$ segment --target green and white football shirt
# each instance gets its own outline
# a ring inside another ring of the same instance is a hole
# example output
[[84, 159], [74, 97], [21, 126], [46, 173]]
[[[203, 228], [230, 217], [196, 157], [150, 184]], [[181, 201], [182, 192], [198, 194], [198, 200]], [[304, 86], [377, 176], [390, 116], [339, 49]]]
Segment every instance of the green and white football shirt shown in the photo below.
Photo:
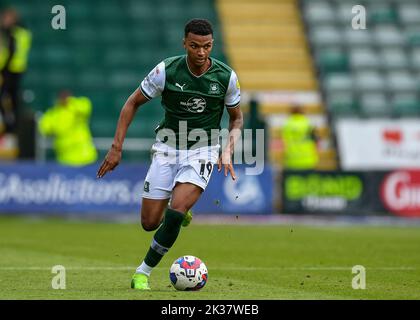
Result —
[[240, 105], [240, 85], [236, 74], [230, 67], [214, 58], [210, 58], [211, 62], [210, 68], [199, 76], [194, 75], [189, 68], [186, 55], [168, 58], [157, 65], [145, 78], [141, 83], [140, 90], [149, 99], [161, 96], [161, 103], [165, 110], [165, 116], [157, 128], [156, 132], [162, 129], [170, 129], [176, 134], [176, 149], [190, 148], [197, 143], [195, 139], [191, 141], [183, 141], [193, 129], [200, 129], [207, 133], [208, 140], [205, 145], [217, 145], [218, 139], [211, 135], [211, 129], [220, 129], [220, 124], [224, 108], [234, 108]]

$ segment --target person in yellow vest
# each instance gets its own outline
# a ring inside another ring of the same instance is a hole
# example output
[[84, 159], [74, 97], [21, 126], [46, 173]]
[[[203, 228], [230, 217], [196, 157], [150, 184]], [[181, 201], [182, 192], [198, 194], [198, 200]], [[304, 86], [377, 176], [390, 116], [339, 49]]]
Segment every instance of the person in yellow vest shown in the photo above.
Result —
[[6, 10], [1, 14], [0, 29], [0, 109], [4, 124], [6, 133], [16, 133], [19, 107], [19, 96], [20, 82], [23, 74], [27, 68], [28, 57], [31, 45], [32, 36], [30, 31], [19, 24], [19, 17], [15, 10], [10, 8]]
[[295, 104], [292, 108], [290, 117], [287, 119], [285, 124], [282, 129], [282, 138], [284, 146], [284, 159], [283, 164], [285, 169], [294, 170], [312, 170], [316, 168], [319, 160], [317, 145], [317, 137], [308, 117], [305, 116], [301, 107]]
[[97, 151], [94, 145], [89, 126], [89, 121], [92, 109], [92, 105], [90, 99], [86, 97], [79, 97], [71, 96], [69, 91], [62, 91], [55, 105], [45, 112], [40, 119], [39, 124], [40, 133], [46, 136], [52, 136], [54, 139], [54, 148], [57, 161], [61, 164], [71, 166], [82, 166], [94, 163], [97, 159]]

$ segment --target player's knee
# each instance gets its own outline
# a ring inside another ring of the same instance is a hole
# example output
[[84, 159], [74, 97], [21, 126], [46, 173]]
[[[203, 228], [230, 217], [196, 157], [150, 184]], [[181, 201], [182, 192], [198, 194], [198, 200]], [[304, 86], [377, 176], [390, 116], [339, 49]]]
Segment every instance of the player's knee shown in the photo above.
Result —
[[171, 209], [179, 212], [183, 213], [187, 212], [190, 208], [186, 206], [184, 205], [186, 204], [174, 204], [176, 205], [171, 205]]
[[152, 219], [143, 217], [141, 218], [141, 222], [142, 228], [146, 231], [152, 231], [156, 230], [159, 226], [160, 225], [160, 221], [156, 221]]
[[146, 223], [144, 222], [141, 223], [143, 229], [148, 232], [153, 231], [157, 229], [159, 225]]

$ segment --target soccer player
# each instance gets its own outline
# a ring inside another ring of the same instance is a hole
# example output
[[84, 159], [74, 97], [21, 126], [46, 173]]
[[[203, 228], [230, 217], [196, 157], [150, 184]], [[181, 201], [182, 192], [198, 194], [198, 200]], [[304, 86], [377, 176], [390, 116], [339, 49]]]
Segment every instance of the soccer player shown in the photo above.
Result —
[[[217, 162], [219, 173], [223, 168], [225, 177], [230, 173], [232, 180], [237, 179], [231, 161], [235, 143], [239, 137], [243, 122], [243, 117], [240, 107], [240, 88], [236, 73], [228, 66], [210, 56], [213, 45], [213, 31], [210, 23], [203, 19], [194, 19], [185, 24], [185, 36], [183, 41], [186, 54], [165, 59], [150, 72], [126, 101], [120, 114], [113, 143], [97, 173], [99, 179], [112, 170], [120, 163], [124, 139], [128, 128], [139, 106], [156, 97], [161, 96], [162, 105], [165, 110], [165, 117], [156, 129], [157, 134], [156, 142], [152, 147], [152, 162], [146, 177], [142, 196], [141, 217], [141, 225], [147, 232], [156, 230], [149, 249], [143, 261], [134, 274], [131, 283], [133, 289], [150, 290], [148, 279], [152, 270], [176, 241], [182, 225], [188, 225], [192, 218], [190, 210], [200, 197], [209, 182], [214, 166]], [[225, 108], [229, 116], [229, 136], [225, 147], [219, 156], [220, 145], [218, 135], [214, 136], [214, 131], [220, 129], [220, 121]]]

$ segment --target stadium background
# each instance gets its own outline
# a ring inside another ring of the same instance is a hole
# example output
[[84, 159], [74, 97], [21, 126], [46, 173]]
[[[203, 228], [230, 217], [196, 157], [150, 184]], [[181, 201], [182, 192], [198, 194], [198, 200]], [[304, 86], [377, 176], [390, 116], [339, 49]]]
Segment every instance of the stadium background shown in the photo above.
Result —
[[[344, 222], [415, 226], [419, 224], [420, 210], [420, 11], [420, 3], [415, 0], [354, 1], [348, 0], [195, 0], [147, 0], [101, 1], [64, 0], [58, 3], [66, 8], [66, 30], [53, 30], [51, 26], [53, 1], [43, 0], [2, 1], [2, 8], [11, 5], [17, 9], [26, 27], [31, 30], [33, 37], [28, 69], [24, 77], [22, 92], [22, 124], [18, 144], [3, 144], [0, 153], [0, 213], [8, 216], [16, 214], [86, 218], [137, 219], [140, 194], [149, 159], [149, 149], [154, 137], [154, 128], [164, 113], [157, 98], [139, 110], [129, 130], [121, 166], [101, 182], [95, 180], [96, 166], [81, 168], [67, 168], [54, 164], [51, 143], [38, 135], [35, 128], [38, 116], [50, 106], [61, 89], [70, 89], [77, 95], [89, 96], [93, 104], [91, 128], [101, 160], [111, 143], [119, 113], [125, 100], [150, 70], [165, 57], [183, 53], [182, 40], [184, 23], [193, 17], [208, 18], [215, 28], [213, 56], [231, 65], [239, 75], [246, 129], [252, 127], [253, 121], [249, 113], [250, 101], [255, 100], [266, 126], [265, 167], [263, 174], [256, 176], [244, 175], [244, 166], [238, 166], [240, 180], [235, 184], [215, 173], [207, 191], [194, 209], [196, 222], [229, 224], [238, 222], [276, 224]], [[320, 136], [320, 160], [317, 170], [309, 172], [289, 172], [282, 169], [283, 146], [279, 132], [295, 103], [303, 106]], [[353, 5], [365, 5], [367, 16], [367, 30], [351, 29]], [[225, 112], [222, 126], [228, 124]]]

